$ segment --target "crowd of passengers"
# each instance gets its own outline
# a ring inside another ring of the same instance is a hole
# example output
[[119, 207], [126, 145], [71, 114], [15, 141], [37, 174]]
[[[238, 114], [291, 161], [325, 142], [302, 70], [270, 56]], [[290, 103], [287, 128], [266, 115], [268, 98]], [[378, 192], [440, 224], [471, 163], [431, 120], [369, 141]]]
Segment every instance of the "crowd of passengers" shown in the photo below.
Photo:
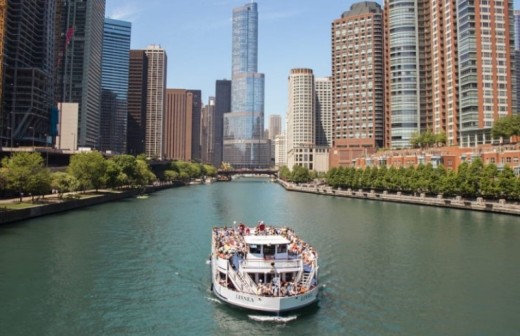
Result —
[[[310, 272], [312, 263], [317, 256], [316, 252], [313, 248], [298, 237], [291, 228], [278, 228], [270, 226], [266, 226], [263, 222], [259, 222], [255, 228], [250, 228], [241, 223], [232, 227], [214, 228], [215, 240], [216, 248], [219, 258], [228, 259], [235, 270], [238, 267], [239, 261], [245, 259], [248, 252], [244, 237], [248, 235], [279, 235], [285, 237], [289, 242], [287, 251], [290, 258], [301, 256], [303, 260], [304, 268], [304, 272]], [[257, 285], [259, 295], [272, 296], [292, 296], [304, 293], [307, 289], [299, 283], [281, 281], [278, 279], [265, 284], [260, 281]], [[316, 284], [314, 282], [311, 288]]]
[[313, 248], [298, 237], [291, 228], [278, 228], [265, 225], [261, 220], [253, 230], [241, 223], [237, 226], [220, 228], [214, 228], [216, 248], [219, 258], [230, 259], [236, 254], [242, 259], [246, 257], [248, 252], [246, 243], [243, 236], [250, 235], [280, 235], [286, 238], [290, 242], [288, 246], [288, 256], [293, 257], [302, 256], [304, 264], [310, 265], [317, 256], [316, 252]]

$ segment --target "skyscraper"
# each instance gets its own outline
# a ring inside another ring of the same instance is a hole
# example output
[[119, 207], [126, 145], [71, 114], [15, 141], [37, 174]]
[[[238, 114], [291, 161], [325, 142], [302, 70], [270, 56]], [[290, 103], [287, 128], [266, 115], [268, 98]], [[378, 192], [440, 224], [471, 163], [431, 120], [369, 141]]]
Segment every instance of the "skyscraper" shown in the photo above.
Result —
[[165, 50], [158, 45], [150, 45], [144, 50], [148, 60], [147, 87], [147, 100], [145, 146], [145, 152], [148, 158], [163, 159], [164, 155], [163, 140], [163, 122], [165, 103], [165, 95], [167, 75], [167, 56]]
[[191, 93], [192, 101], [192, 124], [191, 137], [192, 135], [191, 144], [191, 160], [200, 161], [202, 160], [201, 137], [201, 126], [202, 104], [202, 94], [200, 90], [188, 90], [188, 93]]
[[384, 104], [384, 97], [383, 16], [383, 12], [379, 4], [372, 2], [359, 2], [351, 6], [349, 11], [344, 12], [340, 18], [333, 21], [332, 26], [332, 72], [333, 102], [334, 114], [332, 131], [333, 149], [331, 156], [331, 162], [333, 166], [342, 165], [350, 165], [353, 159], [383, 146]]
[[[300, 68], [291, 70], [289, 77], [288, 92], [287, 129], [285, 145], [287, 153], [286, 159], [287, 164], [290, 169], [295, 165], [302, 166], [320, 172], [324, 172], [328, 170], [329, 166], [329, 149], [327, 145], [318, 145], [317, 130], [321, 130], [324, 126], [318, 126], [321, 121], [318, 117], [318, 95], [316, 91], [316, 81], [312, 69]], [[277, 156], [280, 160], [280, 153], [276, 154], [276, 147], [275, 150], [275, 163]], [[320, 99], [326, 96], [322, 91]], [[329, 91], [328, 96], [332, 94]]]
[[274, 140], [277, 135], [281, 134], [282, 130], [282, 119], [280, 115], [270, 115], [269, 120], [269, 138], [270, 140]]
[[263, 137], [264, 127], [264, 75], [257, 72], [258, 54], [258, 17], [257, 4], [253, 2], [233, 9], [232, 48], [232, 98], [231, 111], [224, 116], [224, 148], [223, 159], [234, 167], [244, 167], [249, 168], [268, 167], [270, 163], [270, 154], [268, 141]]
[[194, 101], [192, 92], [184, 89], [166, 89], [166, 100], [164, 120], [164, 145], [165, 159], [172, 160], [177, 160], [192, 161], [192, 122]]
[[[9, 121], [8, 114], [3, 112], [3, 104], [0, 104], [0, 147], [4, 145], [7, 146], [10, 144], [10, 133], [7, 127]], [[0, 0], [0, 50], [4, 50], [5, 39], [6, 29], [6, 21], [7, 7], [6, 0]], [[0, 52], [0, 79], [4, 78], [4, 52]], [[0, 80], [0, 100], [3, 96], [3, 80]]]
[[224, 114], [231, 111], [231, 80], [216, 80], [215, 97], [215, 104], [214, 127], [215, 128], [214, 135], [214, 152], [213, 165], [218, 168], [221, 164], [223, 160], [223, 141], [224, 119]]
[[63, 58], [60, 62], [59, 73], [60, 88], [59, 101], [79, 103], [79, 121], [78, 130], [70, 130], [76, 133], [76, 139], [79, 146], [98, 147], [100, 135], [101, 85], [102, 53], [105, 6], [105, 0], [69, 0], [60, 5], [65, 7], [61, 9], [61, 30], [64, 34], [62, 43], [65, 47]]
[[146, 116], [147, 104], [148, 62], [148, 58], [144, 50], [130, 50], [128, 90], [127, 146], [127, 151], [129, 154], [136, 155], [145, 153]]
[[515, 39], [514, 44], [515, 66], [515, 85], [516, 89], [515, 91], [516, 95], [517, 107], [517, 112], [515, 112], [520, 114], [520, 10], [515, 10], [514, 15], [514, 33]]
[[330, 77], [317, 77], [314, 84], [316, 97], [315, 102], [315, 112], [316, 116], [315, 129], [316, 146], [332, 147], [332, 119], [333, 115], [332, 86], [332, 81]]
[[131, 22], [110, 19], [106, 18], [104, 28], [102, 71], [102, 92], [101, 115], [101, 133], [100, 150], [112, 150], [117, 153], [125, 153], [126, 149], [128, 101], [129, 60], [131, 29]]
[[0, 20], [2, 24], [0, 28], [2, 37], [0, 44], [3, 48], [0, 50], [3, 75], [0, 80], [3, 84], [3, 94], [2, 105], [0, 109], [0, 136], [6, 141], [15, 145], [43, 145], [50, 130], [50, 111], [54, 103], [54, 79], [55, 43], [54, 36], [55, 26], [56, 0], [50, 1], [8, 1], [0, 4]]
[[210, 163], [217, 167], [219, 166], [220, 162], [214, 163], [214, 156], [215, 122], [215, 97], [209, 97], [208, 104], [204, 106], [202, 111], [201, 126], [201, 138], [202, 158], [202, 162], [206, 163]]

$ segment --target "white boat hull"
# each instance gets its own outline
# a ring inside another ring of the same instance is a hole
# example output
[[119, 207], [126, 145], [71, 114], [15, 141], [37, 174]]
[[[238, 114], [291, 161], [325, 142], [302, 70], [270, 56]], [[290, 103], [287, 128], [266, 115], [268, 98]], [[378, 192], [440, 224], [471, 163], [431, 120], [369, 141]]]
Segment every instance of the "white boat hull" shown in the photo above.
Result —
[[300, 295], [279, 297], [260, 296], [236, 291], [228, 288], [217, 283], [213, 283], [213, 291], [216, 296], [223, 301], [233, 305], [252, 310], [277, 313], [286, 311], [295, 310], [305, 307], [317, 301], [319, 289], [316, 287]]

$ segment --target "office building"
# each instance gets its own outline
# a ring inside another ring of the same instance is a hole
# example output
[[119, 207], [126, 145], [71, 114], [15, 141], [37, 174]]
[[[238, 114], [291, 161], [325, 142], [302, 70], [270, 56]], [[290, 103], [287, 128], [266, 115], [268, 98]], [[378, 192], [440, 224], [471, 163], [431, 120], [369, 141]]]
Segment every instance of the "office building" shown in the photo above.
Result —
[[282, 119], [280, 115], [272, 114], [274, 115], [270, 115], [269, 120], [269, 128], [268, 135], [270, 140], [274, 140], [277, 135], [281, 134], [282, 130]]
[[287, 166], [287, 155], [286, 136], [285, 132], [276, 136], [274, 140], [273, 141], [273, 146], [275, 149], [275, 168], [278, 169], [282, 167], [283, 166]]
[[165, 50], [158, 45], [150, 45], [144, 50], [148, 60], [147, 71], [148, 69], [147, 78], [146, 112], [145, 151], [146, 157], [163, 160], [164, 156], [163, 139], [163, 134], [165, 99], [165, 95], [167, 76], [167, 56]]
[[215, 128], [214, 135], [214, 154], [213, 163], [216, 168], [220, 167], [223, 160], [223, 139], [224, 121], [224, 117], [225, 113], [229, 113], [231, 110], [231, 80], [216, 80], [215, 97], [215, 105], [214, 128]]
[[79, 104], [79, 119], [76, 139], [79, 146], [98, 148], [100, 136], [101, 86], [102, 54], [105, 10], [105, 0], [70, 0], [60, 4], [61, 31], [63, 35], [61, 42], [64, 46], [62, 59], [59, 63], [58, 77], [60, 92], [57, 97], [60, 102], [74, 102]]
[[0, 112], [0, 134], [3, 145], [7, 143], [11, 146], [41, 146], [46, 144], [47, 136], [50, 132], [50, 112], [54, 103], [55, 39], [54, 32], [56, 28], [55, 23], [57, 0], [48, 1], [1, 1], [0, 6], [0, 44], [1, 48], [0, 53], [0, 68], [3, 73], [0, 81], [3, 88]]
[[110, 151], [114, 153], [126, 153], [128, 106], [129, 57], [130, 49], [131, 27], [131, 22], [110, 19], [106, 18], [104, 28], [103, 48], [102, 71], [102, 87], [101, 120], [100, 129], [101, 133], [100, 148], [103, 151]]
[[315, 112], [316, 116], [315, 127], [315, 142], [317, 146], [332, 147], [332, 131], [333, 127], [332, 122], [333, 116], [332, 81], [330, 77], [316, 77], [314, 82], [315, 92]]
[[269, 142], [263, 137], [264, 129], [264, 75], [258, 72], [258, 16], [257, 3], [253, 2], [233, 9], [232, 40], [232, 95], [231, 112], [224, 114], [224, 145], [223, 160], [237, 168], [265, 168], [270, 166], [270, 155]]
[[166, 89], [166, 101], [164, 119], [164, 159], [169, 160], [177, 160], [192, 161], [192, 146], [193, 114], [195, 102], [193, 91], [182, 89]]
[[[214, 157], [215, 155], [214, 150], [215, 128], [215, 97], [209, 97], [208, 104], [204, 106], [202, 110], [201, 127], [201, 138], [202, 160], [203, 163], [209, 163], [215, 166]], [[220, 164], [218, 161], [216, 168]]]
[[127, 153], [134, 155], [145, 154], [146, 117], [147, 103], [148, 58], [144, 50], [130, 50], [129, 68], [128, 91], [128, 97], [127, 136]]
[[201, 127], [202, 105], [202, 94], [200, 90], [186, 90], [191, 93], [192, 99], [192, 113], [191, 111], [192, 119], [192, 126], [191, 137], [192, 135], [191, 144], [191, 159], [198, 162], [202, 161], [201, 135]]

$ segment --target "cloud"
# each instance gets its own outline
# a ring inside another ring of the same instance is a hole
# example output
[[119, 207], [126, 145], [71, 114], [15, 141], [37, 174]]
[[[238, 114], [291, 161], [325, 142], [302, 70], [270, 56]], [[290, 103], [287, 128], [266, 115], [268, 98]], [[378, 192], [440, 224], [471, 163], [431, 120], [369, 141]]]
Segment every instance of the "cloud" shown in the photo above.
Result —
[[139, 7], [136, 3], [127, 3], [119, 7], [114, 8], [108, 16], [109, 18], [119, 20], [132, 21], [136, 21], [139, 17], [142, 11], [143, 11], [143, 6]]

